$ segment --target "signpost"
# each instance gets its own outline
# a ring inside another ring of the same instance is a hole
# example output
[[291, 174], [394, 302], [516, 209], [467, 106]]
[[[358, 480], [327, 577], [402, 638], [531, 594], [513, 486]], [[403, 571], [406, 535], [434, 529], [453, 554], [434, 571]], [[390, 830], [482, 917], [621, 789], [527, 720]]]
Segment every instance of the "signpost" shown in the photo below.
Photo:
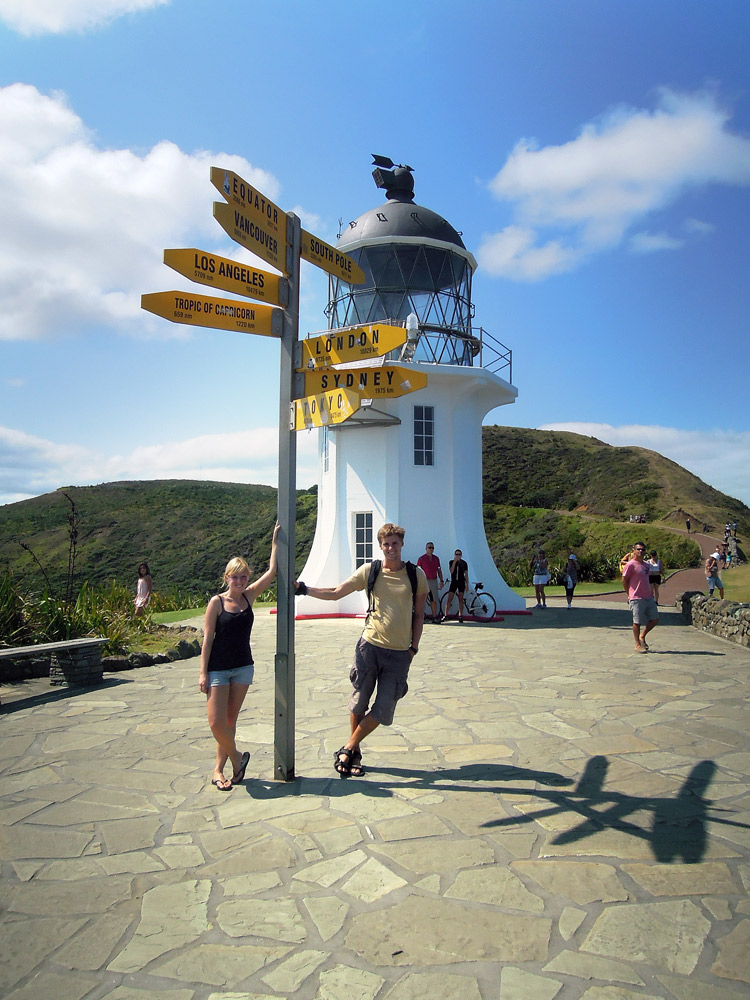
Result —
[[[165, 250], [164, 262], [192, 280], [262, 302], [256, 305], [233, 299], [219, 299], [188, 292], [172, 291], [143, 294], [141, 307], [173, 322], [280, 338], [279, 466], [278, 519], [281, 526], [278, 545], [277, 594], [277, 643], [275, 669], [274, 779], [294, 780], [295, 681], [294, 612], [296, 485], [296, 429], [342, 422], [360, 406], [360, 396], [346, 387], [336, 387], [334, 392], [312, 392], [303, 400], [304, 376], [300, 374], [299, 323], [299, 274], [301, 257], [352, 284], [365, 282], [365, 274], [351, 258], [301, 229], [299, 217], [281, 209], [233, 171], [211, 167], [211, 182], [227, 201], [214, 203], [213, 214], [223, 229], [235, 241], [289, 277], [280, 277], [194, 248]], [[311, 352], [306, 361], [314, 370], [337, 362], [380, 356], [407, 340], [404, 328], [368, 327], [341, 335], [357, 334], [348, 355], [336, 334], [325, 353]], [[397, 330], [400, 340], [386, 347], [380, 331]]]
[[338, 389], [353, 389], [365, 398], [396, 398], [427, 387], [428, 375], [411, 367], [391, 366], [358, 368], [354, 369], [324, 369], [305, 373], [305, 392], [306, 396]]
[[286, 306], [288, 302], [288, 282], [279, 275], [256, 269], [242, 263], [194, 248], [164, 250], [164, 263], [191, 280], [220, 289], [273, 304]]
[[323, 427], [342, 423], [358, 410], [361, 404], [361, 398], [358, 393], [344, 388], [316, 393], [293, 401], [291, 415], [291, 429], [297, 431], [314, 427]]
[[141, 295], [141, 307], [172, 322], [276, 337], [282, 336], [280, 311], [270, 306], [250, 304], [232, 299], [220, 299], [197, 294], [177, 291], [167, 291]]
[[407, 342], [407, 331], [405, 327], [385, 325], [369, 325], [367, 326], [337, 330], [311, 337], [301, 342], [300, 368], [309, 370], [330, 367], [337, 364], [344, 364], [383, 356]]

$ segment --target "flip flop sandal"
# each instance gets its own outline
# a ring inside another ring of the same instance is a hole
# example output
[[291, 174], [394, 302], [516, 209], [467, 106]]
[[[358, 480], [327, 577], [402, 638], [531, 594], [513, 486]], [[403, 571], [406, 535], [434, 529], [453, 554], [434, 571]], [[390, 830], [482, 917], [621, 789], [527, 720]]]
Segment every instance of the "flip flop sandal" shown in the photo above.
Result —
[[336, 771], [340, 776], [345, 777], [349, 776], [351, 772], [351, 768], [354, 755], [353, 751], [344, 746], [334, 753], [334, 767]]
[[244, 752], [242, 756], [240, 768], [233, 774], [231, 781], [233, 786], [239, 784], [244, 780], [246, 769], [250, 759], [250, 755], [249, 752]]
[[[231, 790], [233, 786], [230, 780], [222, 777], [221, 779], [212, 779], [212, 784], [217, 787], [218, 791], [227, 792]], [[224, 784], [229, 781], [228, 785]]]
[[353, 752], [350, 768], [350, 775], [353, 777], [362, 777], [365, 773], [365, 769], [362, 763], [362, 756], [361, 751], [357, 750]]

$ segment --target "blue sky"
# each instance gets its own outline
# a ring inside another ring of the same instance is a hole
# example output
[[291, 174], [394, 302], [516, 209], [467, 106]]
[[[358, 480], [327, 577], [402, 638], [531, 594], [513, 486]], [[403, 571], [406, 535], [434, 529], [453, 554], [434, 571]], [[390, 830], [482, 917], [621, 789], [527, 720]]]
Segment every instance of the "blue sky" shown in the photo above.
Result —
[[[446, 216], [480, 263], [472, 287], [477, 322], [512, 349], [517, 403], [492, 412], [486, 422], [529, 427], [559, 427], [660, 451], [731, 495], [750, 503], [750, 440], [747, 234], [750, 229], [750, 75], [746, 53], [750, 8], [746, 0], [484, 0], [407, 2], [212, 0], [0, 0], [0, 504], [63, 487], [127, 479], [194, 478], [276, 484], [279, 345], [264, 338], [170, 324], [139, 310], [141, 292], [196, 287], [160, 263], [164, 247], [193, 247], [252, 261], [213, 221], [210, 165], [230, 167], [330, 243], [340, 227], [383, 201], [370, 176], [373, 151], [415, 167], [416, 201]], [[327, 281], [321, 270], [302, 264], [301, 333], [324, 329]], [[316, 480], [314, 438], [299, 434], [298, 486]]]

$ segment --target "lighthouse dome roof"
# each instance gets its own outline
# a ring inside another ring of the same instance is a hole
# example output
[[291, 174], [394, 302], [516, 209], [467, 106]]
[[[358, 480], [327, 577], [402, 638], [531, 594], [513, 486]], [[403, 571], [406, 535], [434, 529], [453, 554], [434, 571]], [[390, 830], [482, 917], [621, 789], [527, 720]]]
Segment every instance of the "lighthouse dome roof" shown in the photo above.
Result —
[[450, 223], [437, 213], [410, 200], [389, 199], [386, 203], [367, 211], [348, 224], [338, 240], [338, 247], [342, 249], [394, 238], [413, 240], [437, 241], [454, 245], [464, 250], [466, 249], [461, 236]]

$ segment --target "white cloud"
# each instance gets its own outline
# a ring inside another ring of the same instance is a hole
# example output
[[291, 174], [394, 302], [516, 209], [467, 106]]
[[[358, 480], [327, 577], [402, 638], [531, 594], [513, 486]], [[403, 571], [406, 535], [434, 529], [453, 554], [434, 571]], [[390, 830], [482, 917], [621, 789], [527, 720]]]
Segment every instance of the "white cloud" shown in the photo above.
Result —
[[170, 0], [0, 0], [0, 18], [12, 29], [25, 36], [48, 34], [59, 34], [72, 31], [81, 31], [103, 25], [120, 16], [166, 4]]
[[633, 234], [629, 241], [629, 248], [632, 252], [640, 254], [646, 254], [666, 250], [672, 250], [681, 248], [684, 244], [684, 240], [672, 237], [665, 233], [659, 233], [642, 232]]
[[[212, 216], [212, 202], [221, 198], [208, 179], [210, 165], [222, 165], [239, 173], [271, 198], [278, 198], [279, 184], [272, 175], [235, 155], [202, 151], [187, 154], [170, 142], [161, 142], [141, 155], [126, 149], [103, 150], [61, 94], [43, 95], [35, 87], [19, 83], [0, 89], [0, 299], [0, 339], [43, 339], [98, 324], [110, 325], [127, 332], [159, 336], [185, 336], [185, 329], [155, 318], [140, 309], [140, 293], [170, 288], [195, 289], [195, 285], [162, 266], [163, 248], [193, 245], [200, 239], [205, 249], [226, 253], [226, 238]], [[266, 266], [233, 243], [230, 255]]]
[[625, 425], [617, 427], [610, 424], [570, 422], [543, 424], [541, 430], [561, 430], [594, 437], [614, 446], [638, 446], [657, 452], [682, 466], [713, 487], [750, 505], [750, 431], [707, 430], [703, 431], [644, 425]]
[[[102, 455], [76, 444], [62, 444], [33, 436], [11, 428], [0, 427], [0, 481], [3, 485], [0, 504], [9, 503], [46, 493], [66, 485], [80, 486], [126, 480], [180, 479], [278, 485], [278, 432], [276, 428], [258, 428], [246, 431], [201, 436], [185, 440], [138, 447], [126, 455]], [[297, 488], [305, 488], [317, 482], [317, 433], [304, 431], [297, 434]]]
[[[589, 255], [621, 244], [628, 230], [654, 212], [674, 203], [683, 192], [710, 184], [750, 184], [750, 140], [728, 131], [728, 115], [710, 95], [681, 95], [665, 90], [655, 111], [619, 107], [596, 122], [584, 126], [577, 138], [560, 146], [537, 147], [533, 141], [521, 140], [489, 186], [495, 197], [514, 206], [514, 221], [500, 233], [486, 235], [478, 251], [479, 264], [492, 274], [519, 280], [536, 280], [572, 268]], [[693, 231], [705, 225], [692, 219]], [[648, 247], [649, 239], [644, 239], [640, 248]], [[653, 236], [650, 249], [657, 249]]]

